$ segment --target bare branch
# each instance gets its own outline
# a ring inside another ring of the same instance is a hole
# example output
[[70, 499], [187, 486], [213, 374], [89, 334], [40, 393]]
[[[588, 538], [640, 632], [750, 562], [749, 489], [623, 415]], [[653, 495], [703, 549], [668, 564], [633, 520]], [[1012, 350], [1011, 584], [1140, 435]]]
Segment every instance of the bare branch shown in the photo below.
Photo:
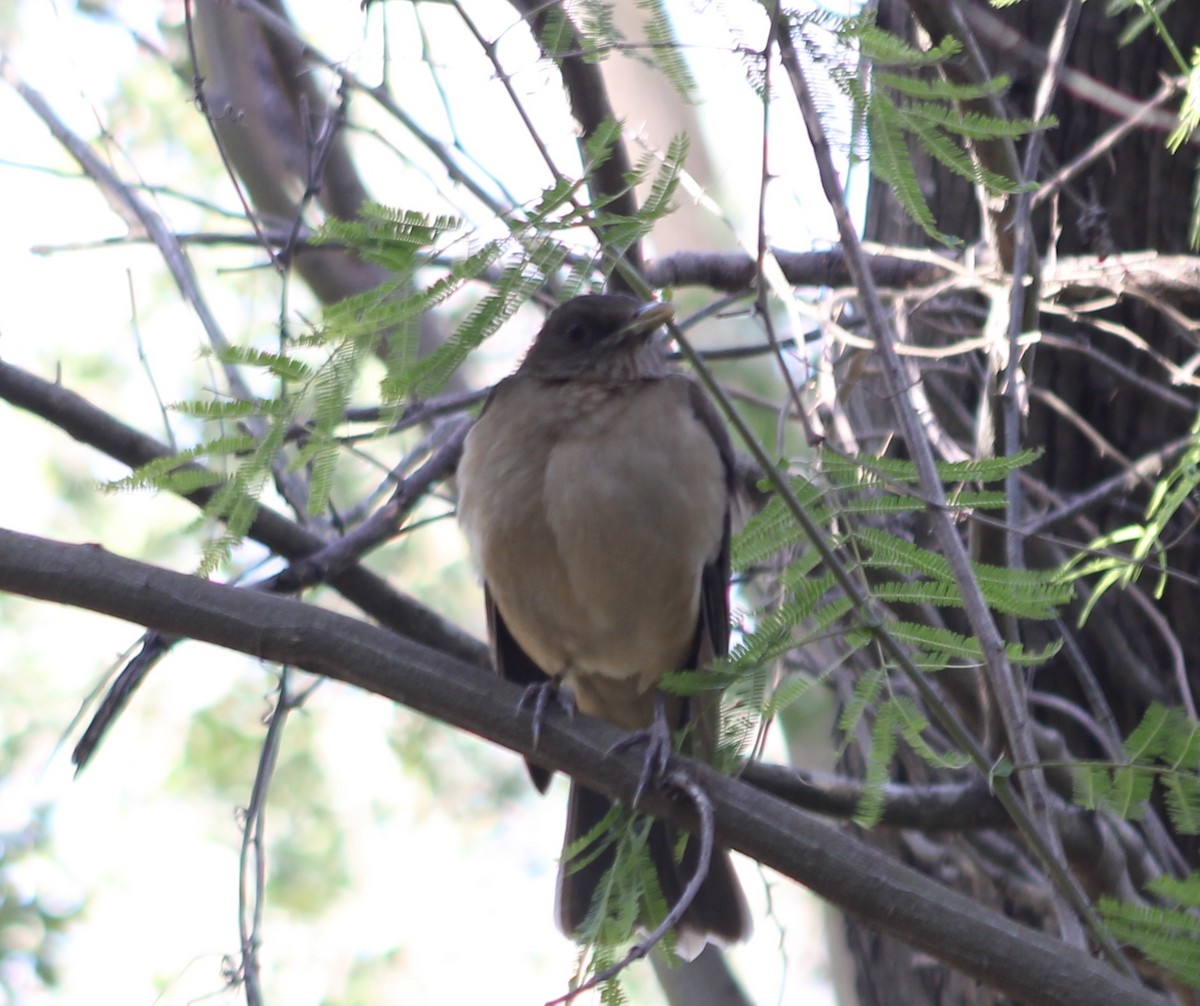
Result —
[[[165, 445], [120, 422], [70, 390], [0, 361], [0, 397], [53, 423], [78, 440], [133, 468], [174, 453]], [[355, 565], [333, 575], [327, 582], [366, 614], [400, 634], [442, 650], [477, 667], [491, 666], [486, 647], [440, 616], [359, 565]], [[268, 507], [259, 506], [247, 535], [289, 561], [300, 561], [321, 552], [330, 543]], [[220, 485], [200, 486], [183, 497], [203, 509]], [[184, 470], [204, 472], [203, 466], [193, 463], [180, 467]]]
[[[1171, 112], [1146, 110], [1141, 102], [1094, 77], [1068, 66], [1063, 66], [1061, 72], [1062, 85], [1079, 99], [1102, 109], [1119, 119], [1130, 119], [1140, 115], [1142, 127], [1168, 133], [1176, 127], [1177, 119]], [[1007, 24], [984, 4], [960, 4], [966, 21], [977, 35], [1008, 56], [1032, 68], [1037, 76], [1045, 72], [1051, 63], [1048, 54]], [[1200, 142], [1200, 137], [1193, 136], [1189, 142], [1193, 144]]]
[[[12, 66], [0, 55], [0, 73], [94, 182], [114, 210], [132, 229], [144, 231], [158, 248], [182, 295], [197, 317], [212, 347], [220, 355], [228, 349], [229, 344], [200, 289], [189, 259], [176, 237], [163, 219], [109, 168], [87, 143], [67, 126], [40, 93], [21, 80]], [[252, 397], [234, 366], [225, 366], [225, 374], [230, 386], [239, 397], [247, 399]]]
[[[0, 530], [0, 589], [99, 611], [162, 631], [186, 636], [334, 678], [388, 698], [521, 753], [543, 765], [568, 772], [585, 785], [615, 799], [631, 800], [643, 768], [640, 753], [612, 751], [624, 735], [616, 728], [586, 716], [548, 718], [534, 750], [531, 714], [519, 708], [520, 688], [385, 630], [289, 599], [238, 590], [113, 555], [96, 545], [72, 545]], [[711, 799], [716, 824], [714, 839], [795, 879], [884, 932], [1034, 1006], [1166, 1006], [1165, 1000], [1083, 953], [1009, 920], [745, 783], [687, 759], [679, 759]], [[696, 829], [695, 813], [658, 790], [645, 793], [645, 810], [683, 828]]]

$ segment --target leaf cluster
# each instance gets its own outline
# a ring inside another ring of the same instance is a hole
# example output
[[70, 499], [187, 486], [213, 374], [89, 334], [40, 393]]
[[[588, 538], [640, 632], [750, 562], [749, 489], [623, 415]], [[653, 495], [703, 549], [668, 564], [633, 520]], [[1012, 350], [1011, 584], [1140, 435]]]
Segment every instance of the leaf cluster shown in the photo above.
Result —
[[[1189, 431], [1191, 441], [1165, 476], [1156, 483], [1145, 509], [1145, 521], [1130, 524], [1098, 537], [1064, 564], [1061, 575], [1065, 581], [1096, 576], [1090, 598], [1080, 614], [1079, 623], [1084, 624], [1103, 595], [1114, 586], [1125, 588], [1137, 582], [1145, 568], [1151, 564], [1157, 566], [1159, 573], [1154, 593], [1159, 598], [1166, 584], [1168, 543], [1172, 540], [1168, 530], [1182, 510], [1191, 522], [1190, 508], [1200, 487], [1200, 414]], [[1127, 554], [1116, 551], [1127, 547]]]
[[1147, 885], [1147, 892], [1161, 899], [1163, 904], [1155, 906], [1125, 902], [1106, 896], [1100, 899], [1099, 909], [1109, 930], [1115, 938], [1136, 948], [1153, 961], [1191, 988], [1200, 988], [1200, 918], [1196, 915], [1200, 906], [1200, 873], [1194, 873], [1181, 880], [1163, 874]]
[[[978, 640], [943, 625], [931, 625], [907, 613], [928, 609], [956, 609], [963, 604], [948, 563], [940, 554], [914, 542], [896, 517], [915, 518], [929, 506], [916, 492], [917, 472], [910, 461], [819, 452], [814, 477], [793, 479], [792, 488], [800, 503], [827, 533], [840, 558], [886, 617], [882, 627], [909, 650], [914, 662], [927, 673], [980, 665], [982, 654]], [[762, 721], [769, 720], [803, 698], [839, 666], [874, 645], [879, 624], [850, 601], [782, 501], [776, 499], [751, 520], [733, 544], [734, 566], [748, 574], [787, 555], [786, 564], [774, 572], [783, 596], [740, 639], [719, 671], [733, 682], [729, 695], [741, 710], [754, 709]], [[889, 766], [900, 738], [925, 761], [942, 768], [963, 768], [969, 759], [933, 737], [926, 714], [907, 696], [890, 693], [889, 667], [880, 654], [870, 654], [875, 670], [861, 677], [843, 711], [838, 727], [849, 737], [869, 710], [873, 710], [871, 759], [867, 774], [868, 791], [858, 815], [864, 825], [877, 820]], [[973, 571], [993, 611], [1035, 621], [1053, 619], [1073, 593], [1053, 570], [1015, 570], [974, 562]], [[952, 511], [964, 521], [977, 512], [1004, 507], [1004, 493], [991, 487], [1013, 469], [1033, 461], [1035, 451], [1009, 457], [939, 465]], [[776, 665], [797, 649], [821, 641], [834, 642], [838, 662], [817, 676], [789, 672], [775, 685]], [[1041, 663], [1058, 650], [1057, 642], [1033, 651], [1014, 641], [1007, 646], [1007, 659], [1020, 666]], [[742, 724], [739, 737], [752, 733]]]
[[[536, 294], [566, 298], [603, 284], [605, 266], [649, 232], [657, 220], [670, 212], [688, 148], [681, 134], [660, 159], [646, 154], [626, 179], [628, 187], [648, 183], [649, 195], [635, 215], [610, 212], [615, 194], [581, 202], [582, 181], [563, 178], [545, 190], [534, 204], [514, 211], [506, 221], [508, 234], [472, 246], [460, 219], [367, 203], [357, 221], [328, 220], [314, 241], [344, 245], [393, 274], [384, 285], [328, 306], [321, 323], [297, 338], [282, 338], [277, 349], [236, 345], [220, 355], [221, 364], [254, 373], [274, 390], [252, 398], [201, 399], [175, 403], [172, 408], [214, 430], [191, 446], [151, 462], [104, 486], [107, 491], [149, 489], [183, 493], [216, 486], [202, 518], [220, 525], [204, 551], [199, 570], [206, 576], [222, 566], [245, 536], [256, 515], [261, 495], [273, 481], [303, 472], [308, 514], [319, 515], [329, 507], [338, 464], [347, 451], [346, 416], [370, 357], [378, 359], [385, 369], [377, 390], [382, 406], [379, 434], [403, 405], [436, 393], [466, 358]], [[420, 320], [428, 312], [467, 301], [449, 338], [426, 353], [420, 349]], [[587, 173], [606, 160], [621, 134], [620, 124], [610, 121], [595, 132], [584, 149]], [[584, 226], [604, 235], [605, 246], [600, 253], [580, 254], [576, 232]]]
[[[1168, 707], [1156, 702], [1147, 710], [1138, 726], [1122, 744], [1126, 761], [1118, 764], [1095, 762], [1073, 765], [1074, 801], [1089, 810], [1104, 810], [1130, 820], [1141, 820], [1157, 788], [1176, 834], [1200, 835], [1200, 725], [1179, 707]], [[1195, 911], [1200, 908], [1200, 873], [1193, 873], [1182, 880], [1163, 874], [1146, 885], [1146, 894], [1160, 898], [1158, 906], [1106, 897], [1099, 901], [1099, 910], [1114, 937], [1133, 946], [1191, 988], [1200, 987], [1200, 924]]]
[[851, 102], [855, 119], [869, 144], [871, 172], [891, 188], [900, 204], [931, 238], [951, 246], [961, 242], [938, 229], [912, 160], [913, 142], [939, 164], [989, 193], [1008, 195], [1022, 190], [1022, 180], [1008, 177], [986, 166], [974, 150], [979, 143], [1017, 140], [1036, 130], [1053, 127], [1052, 117], [1037, 120], [1006, 117], [982, 110], [986, 99], [1006, 92], [1011, 81], [1002, 74], [982, 84], [958, 82], [942, 72], [948, 61], [961, 52], [962, 44], [951, 36], [929, 49], [918, 49], [877, 26], [870, 12], [846, 19], [839, 34], [841, 43], [857, 50], [869, 74], [841, 71], [832, 77]]
[[1200, 726], [1178, 707], [1168, 707], [1156, 702], [1149, 707], [1138, 726], [1122, 744], [1127, 761], [1117, 765], [1100, 762], [1080, 763], [1074, 766], [1074, 800], [1089, 810], [1105, 809], [1129, 820], [1141, 820], [1157, 782], [1173, 827], [1181, 835], [1200, 835]]

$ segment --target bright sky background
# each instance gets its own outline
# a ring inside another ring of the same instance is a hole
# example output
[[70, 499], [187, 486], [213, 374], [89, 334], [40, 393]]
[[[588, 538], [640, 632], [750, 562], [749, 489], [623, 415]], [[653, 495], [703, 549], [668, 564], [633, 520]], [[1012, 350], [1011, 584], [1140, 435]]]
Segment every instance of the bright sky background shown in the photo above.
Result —
[[[61, 950], [62, 989], [46, 994], [18, 970], [6, 975], [21, 1003], [158, 1004], [242, 1002], [240, 990], [222, 992], [222, 956], [236, 954], [237, 801], [199, 798], [179, 782], [190, 720], [217, 704], [251, 731], [266, 708], [272, 676], [254, 663], [198, 644], [183, 645], [154, 672], [84, 775], [73, 781], [63, 737], [81, 701], [139, 635], [131, 625], [63, 608], [0, 596], [0, 738], [26, 737], [18, 768], [0, 783], [0, 834], [24, 828], [32, 807], [50, 807], [52, 845], [47, 855], [26, 860], [15, 875], [28, 893], [64, 906], [87, 905]], [[303, 712], [348, 849], [352, 885], [330, 912], [311, 918], [268, 909], [262, 953], [269, 1001], [294, 1006], [349, 1000], [355, 958], [391, 957], [364, 970], [361, 1002], [536, 1004], [563, 992], [576, 951], [552, 926], [551, 909], [566, 790], [562, 783], [547, 797], [494, 798], [496, 776], [521, 772], [516, 757], [441, 729], [432, 734], [440, 795], [399, 763], [388, 741], [418, 728], [415, 718], [374, 697], [327, 684]], [[163, 275], [157, 251], [138, 246], [34, 254], [34, 247], [64, 247], [125, 233], [92, 186], [23, 164], [75, 172], [73, 164], [10, 88], [0, 88], [0, 357], [48, 378], [60, 369], [64, 383], [156, 437], [164, 433], [146, 369], [168, 402], [192, 394], [202, 333]], [[183, 533], [193, 515], [188, 505], [148, 494], [95, 498], [92, 483], [125, 472], [45, 425], [0, 403], [0, 457], [11, 481], [0, 497], [0, 526], [76, 541], [99, 540], [110, 550], [192, 569], [197, 555]], [[137, 58], [127, 34], [45, 0], [24, 0], [0, 16], [0, 48], [77, 132], [92, 138], [121, 90], [114, 72]], [[792, 883], [778, 882], [744, 861], [738, 864], [760, 922], [752, 943], [732, 951], [735, 964], [756, 1003], [829, 1003], [818, 907]], [[728, 175], [718, 180], [724, 193], [746, 193], [736, 230], [752, 245], [762, 115], [728, 49], [728, 23], [743, 6], [730, 2], [725, 13], [698, 2], [674, 4], [681, 37], [698, 43], [691, 53]], [[824, 247], [834, 230], [805, 157], [802, 127], [784, 102], [772, 143], [773, 169], [794, 187], [773, 189], [769, 204], [774, 239], [788, 248]], [[479, 596], [453, 525], [443, 524], [426, 537], [427, 570], [403, 570], [403, 589], [438, 602], [482, 635]], [[358, 3], [293, 2], [296, 19], [329, 53], [370, 74]], [[205, 290], [227, 325], [273, 329], [274, 316], [248, 318], [246, 305], [198, 255]], [[169, 182], [190, 154], [138, 151], [118, 171]], [[517, 81], [532, 102], [558, 103], [551, 72], [531, 65]], [[123, 18], [153, 39], [160, 4], [119, 4]], [[397, 64], [411, 69], [414, 87], [429, 88], [417, 47], [395, 38]], [[479, 119], [458, 123], [485, 150], [495, 112], [482, 105]], [[526, 333], [516, 333], [486, 349], [502, 373]], [[488, 83], [477, 66], [447, 69], [450, 81]], [[633, 1002], [655, 1002], [645, 976], [628, 985]], [[399, 202], [381, 175], [374, 193], [383, 202]], [[147, 363], [143, 369], [132, 319], [135, 306]], [[171, 203], [173, 224], [191, 227], [186, 211]], [[531, 168], [517, 160], [503, 167], [518, 179]], [[759, 46], [762, 27], [752, 21], [742, 29]], [[479, 18], [508, 7], [476, 3]], [[182, 98], [175, 115], [195, 114]], [[775, 915], [763, 917], [769, 893]], [[232, 206], [225, 190], [212, 197]]]

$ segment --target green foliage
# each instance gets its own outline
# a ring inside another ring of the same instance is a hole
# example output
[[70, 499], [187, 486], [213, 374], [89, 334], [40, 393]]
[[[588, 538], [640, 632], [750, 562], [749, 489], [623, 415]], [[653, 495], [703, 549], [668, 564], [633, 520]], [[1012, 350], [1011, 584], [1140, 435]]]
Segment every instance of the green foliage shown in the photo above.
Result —
[[[562, 9], [557, 4], [547, 5], [542, 12], [542, 21], [539, 44], [543, 53], [552, 58], [560, 58], [559, 54], [571, 53], [575, 44], [575, 32]], [[595, 51], [585, 51], [585, 57], [592, 61], [598, 58]], [[611, 25], [611, 16], [605, 23]], [[602, 47], [598, 52], [604, 52]]]
[[[639, 924], [652, 928], [660, 923], [669, 910], [649, 852], [648, 842], [653, 819], [616, 804], [594, 828], [564, 849], [563, 856], [570, 869], [581, 869], [600, 855], [613, 851], [614, 863], [597, 889], [592, 907], [581, 928], [580, 941], [592, 951], [585, 970], [586, 975], [597, 974], [614, 963], [621, 948], [629, 943]], [[624, 994], [616, 978], [602, 986], [602, 1001], [623, 1002]], [[669, 933], [664, 942], [668, 950], [673, 950], [673, 936]]]
[[[947, 606], [960, 603], [947, 561], [935, 552], [853, 518], [878, 519], [897, 514], [922, 512], [928, 505], [908, 489], [916, 480], [915, 468], [907, 461], [841, 456], [823, 450], [818, 460], [823, 482], [798, 478], [791, 484], [796, 497], [818, 524], [830, 526], [833, 537], [846, 549], [854, 566], [887, 571], [892, 577], [877, 579], [876, 595], [887, 600]], [[781, 575], [792, 594], [767, 627], [768, 635], [776, 635], [802, 620], [814, 617], [819, 600], [832, 585], [831, 576], [813, 576], [818, 556], [805, 547], [806, 536], [781, 500], [775, 499], [750, 521], [733, 544], [733, 566], [744, 571], [777, 555], [780, 550], [799, 546], [801, 550]], [[1071, 596], [1070, 587], [1054, 575], [1032, 570], [1013, 570], [977, 563], [974, 568], [986, 598], [995, 611], [1039, 619], [1050, 618]], [[984, 484], [1001, 481], [1009, 470], [1029, 463], [1037, 454], [1028, 451], [1016, 457], [938, 465], [952, 508], [966, 515], [973, 511], [1003, 507], [1002, 492], [963, 487], [967, 481]], [[762, 659], [763, 640], [746, 641], [747, 653]]]
[[[1187, 71], [1185, 95], [1179, 113], [1179, 123], [1169, 136], [1167, 141], [1168, 149], [1176, 155], [1200, 126], [1200, 48], [1195, 48], [1193, 52], [1190, 66]], [[1194, 249], [1200, 248], [1200, 171], [1197, 171], [1193, 186], [1192, 211], [1189, 232], [1189, 244]]]
[[957, 83], [942, 76], [919, 75], [919, 71], [939, 70], [946, 60], [961, 51], [961, 43], [951, 37], [924, 51], [877, 27], [870, 12], [844, 20], [838, 35], [844, 45], [857, 49], [863, 61], [871, 67], [870, 80], [863, 80], [858, 73], [845, 68], [832, 77], [851, 101], [854, 120], [866, 127], [872, 173], [892, 188], [899, 203], [931, 238], [953, 246], [959, 239], [939, 231], [912, 164], [910, 141], [915, 140], [928, 155], [951, 171], [991, 193], [1010, 194], [1021, 190], [1021, 179], [1008, 178], [986, 167], [972, 149], [974, 143], [1019, 139], [1032, 131], [1053, 126], [1053, 120], [1012, 119], [985, 113], [970, 105], [1007, 89], [1009, 81], [1000, 75], [984, 84]]
[[583, 145], [586, 171], [589, 175], [611, 158], [615, 144], [620, 140], [622, 132], [620, 122], [612, 118], [608, 118], [588, 136]]
[[[1079, 625], [1084, 624], [1105, 592], [1116, 585], [1123, 589], [1137, 582], [1146, 566], [1153, 562], [1160, 569], [1154, 596], [1160, 596], [1166, 582], [1168, 526], [1200, 487], [1200, 413], [1189, 431], [1191, 442], [1170, 470], [1156, 485], [1146, 508], [1144, 522], [1129, 525], [1098, 537], [1064, 564], [1060, 574], [1064, 582], [1097, 575], [1088, 603], [1079, 616]], [[1114, 551], [1121, 546], [1128, 546], [1128, 555]]]
[[605, 2], [591, 2], [571, 8], [571, 15], [577, 19], [578, 30], [568, 21], [565, 13], [555, 5], [548, 5], [542, 13], [544, 25], [540, 40], [544, 53], [559, 61], [569, 56], [580, 54], [588, 62], [599, 63], [617, 50], [660, 70], [684, 101], [692, 101], [697, 86], [675, 33], [673, 24], [663, 0], [637, 0], [636, 8], [645, 14], [642, 25], [646, 40], [645, 48], [632, 48], [616, 25], [614, 4]]
[[1136, 948], [1192, 988], [1200, 988], [1200, 920], [1194, 912], [1200, 907], [1200, 873], [1193, 873], [1181, 880], [1164, 874], [1146, 885], [1149, 892], [1167, 904], [1158, 906], [1122, 902], [1110, 897], [1101, 898], [1098, 906], [1108, 928], [1115, 938]]
[[1080, 763], [1074, 767], [1074, 802], [1090, 810], [1105, 809], [1131, 820], [1141, 820], [1156, 781], [1160, 787], [1170, 821], [1178, 834], [1200, 835], [1200, 740], [1200, 726], [1181, 709], [1153, 703], [1123, 745], [1127, 762], [1117, 765], [1100, 762]]
[[392, 375], [382, 388], [384, 401], [397, 401], [428, 395], [438, 390], [469, 354], [500, 327], [565, 261], [568, 251], [565, 246], [549, 241], [532, 246], [528, 256], [505, 267], [489, 293], [484, 296], [448, 340], [409, 367]]
[[585, 58], [592, 62], [598, 62], [624, 41], [624, 37], [617, 26], [615, 4], [597, 0], [577, 8], [573, 11], [579, 19], [580, 33], [585, 40], [582, 50]]
[[1169, 136], [1167, 142], [1169, 151], [1176, 154], [1196, 129], [1200, 127], [1200, 47], [1193, 50], [1191, 63], [1187, 71], [1185, 96], [1179, 112], [1179, 123]]
[[[840, 455], [823, 449], [816, 458], [813, 477], [792, 480], [793, 493], [812, 519], [825, 529], [846, 568], [893, 616], [880, 625], [867, 624], [838, 585], [786, 505], [776, 497], [733, 540], [733, 563], [742, 571], [788, 559], [776, 575], [783, 594], [733, 646], [729, 659], [717, 669], [720, 677], [736, 677], [727, 694], [745, 708], [761, 695], [756, 707], [764, 718], [773, 718], [804, 697], [822, 680], [791, 675], [770, 689], [768, 666], [790, 652], [820, 640], [835, 640], [838, 657], [823, 674], [874, 643], [880, 629], [904, 645], [914, 663], [930, 674], [948, 667], [978, 666], [984, 657], [977, 639], [904, 616], [916, 607], [957, 608], [963, 600], [945, 557], [896, 532], [896, 516], [922, 513], [928, 506], [915, 492], [916, 466], [905, 460]], [[854, 695], [845, 705], [838, 729], [849, 737], [869, 708], [873, 713], [867, 795], [858, 815], [863, 823], [874, 823], [882, 806], [883, 786], [899, 740], [919, 757], [940, 768], [965, 766], [965, 755], [933, 744], [925, 717], [907, 696], [889, 694], [890, 667], [882, 664], [858, 682]], [[1009, 569], [974, 561], [972, 571], [988, 604], [997, 614], [1049, 621], [1072, 598], [1072, 589], [1054, 570]], [[1038, 456], [1035, 452], [937, 466], [951, 507], [964, 516], [1004, 505], [1003, 493], [988, 487]], [[1059, 648], [1057, 642], [1035, 651], [1010, 642], [1005, 653], [1014, 665], [1042, 663]]]
[[1187, 65], [1175, 40], [1166, 27], [1162, 15], [1174, 4], [1175, 0], [1108, 0], [1107, 13], [1114, 18], [1132, 9], [1138, 12], [1121, 31], [1118, 37], [1118, 45], [1125, 46], [1130, 44], [1148, 28], [1152, 26], [1170, 53], [1181, 73], [1187, 73]]
[[[912, 699], [906, 696], [895, 696], [877, 706], [873, 722], [864, 796], [853, 819], [862, 827], [872, 827], [877, 824], [882, 813], [886, 786], [898, 739], [903, 739], [916, 754], [929, 764], [942, 768], [961, 769], [969, 765], [969, 758], [961, 753], [936, 750], [924, 736], [930, 723]], [[857, 720], [865, 707], [856, 693], [855, 711]]]
[[676, 90], [677, 94], [685, 101], [691, 102], [697, 87], [682, 49], [676, 37], [671, 19], [662, 0], [637, 0], [637, 8], [648, 15], [643, 25], [654, 63]]
[[[190, 464], [197, 459], [236, 455], [252, 450], [255, 441], [248, 433], [217, 437], [178, 452], [171, 456], [157, 459], [139, 467], [128, 476], [104, 484], [102, 488], [108, 492], [114, 492], [149, 488], [162, 489], [183, 495], [201, 486], [212, 485], [222, 481], [216, 473], [199, 471]], [[197, 411], [203, 411], [202, 403], [195, 403]]]
[[668, 214], [672, 208], [672, 201], [682, 178], [689, 142], [686, 134], [677, 134], [671, 141], [665, 154], [661, 159], [653, 154], [644, 155], [625, 179], [628, 188], [641, 185], [653, 176], [649, 190], [638, 213], [631, 217], [607, 212], [602, 208], [612, 201], [612, 197], [603, 198], [585, 211], [581, 218], [601, 229], [609, 256], [615, 259], [621, 256], [627, 248], [646, 237], [652, 229], [655, 221]]
[[421, 262], [423, 256], [445, 235], [458, 231], [463, 224], [458, 218], [442, 215], [434, 217], [415, 211], [389, 207], [368, 201], [361, 209], [359, 219], [352, 221], [328, 219], [313, 240], [315, 244], [340, 243], [351, 246], [365, 258], [394, 273], [402, 275], [409, 273]]
[[962, 43], [951, 36], [927, 50], [915, 48], [899, 37], [877, 26], [873, 12], [868, 11], [845, 20], [839, 33], [840, 41], [855, 48], [874, 67], [895, 66], [910, 69], [920, 67], [934, 67], [962, 51]]

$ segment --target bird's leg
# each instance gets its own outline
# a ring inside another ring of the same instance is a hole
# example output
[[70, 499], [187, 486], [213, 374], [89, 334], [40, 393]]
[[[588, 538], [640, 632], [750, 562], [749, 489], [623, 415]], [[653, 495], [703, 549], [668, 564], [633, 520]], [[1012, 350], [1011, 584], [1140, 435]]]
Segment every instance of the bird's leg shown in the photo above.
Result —
[[667, 719], [666, 700], [662, 692], [655, 692], [654, 718], [650, 727], [632, 734], [613, 745], [608, 753], [615, 753], [637, 744], [646, 743], [646, 753], [632, 805], [637, 807], [645, 790], [650, 784], [660, 782], [666, 777], [669, 759], [673, 752], [672, 733]]
[[561, 687], [559, 679], [549, 678], [545, 681], [529, 685], [522, 695], [518, 708], [523, 709], [532, 707], [533, 715], [532, 734], [535, 749], [539, 743], [542, 726], [551, 703], [557, 706], [570, 719], [574, 719], [575, 705], [571, 692]]

